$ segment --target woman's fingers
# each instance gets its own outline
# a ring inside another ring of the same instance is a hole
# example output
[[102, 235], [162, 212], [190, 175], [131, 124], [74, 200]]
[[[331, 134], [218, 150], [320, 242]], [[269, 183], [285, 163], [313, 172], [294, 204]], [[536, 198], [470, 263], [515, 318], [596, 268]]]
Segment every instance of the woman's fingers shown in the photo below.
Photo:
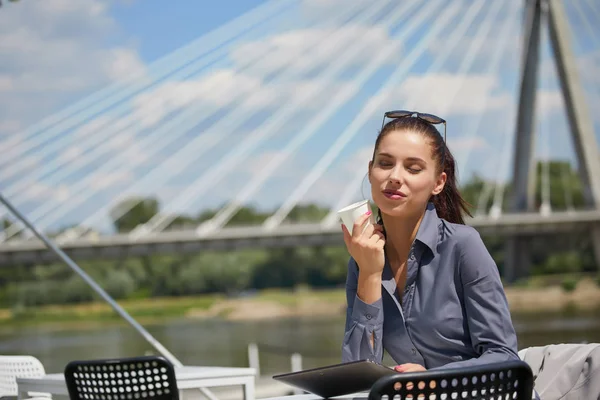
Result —
[[368, 241], [369, 241], [369, 243], [375, 247], [382, 247], [385, 243], [385, 238], [382, 232], [374, 230], [371, 236]]
[[405, 363], [407, 364], [403, 364], [395, 366], [394, 368], [397, 372], [406, 373], [404, 372], [409, 372], [426, 371], [426, 370], [422, 365], [411, 363]]
[[360, 238], [363, 234], [364, 228], [369, 219], [371, 215], [371, 212], [367, 212], [358, 218], [355, 222], [353, 226], [352, 234], [352, 238], [356, 240]]

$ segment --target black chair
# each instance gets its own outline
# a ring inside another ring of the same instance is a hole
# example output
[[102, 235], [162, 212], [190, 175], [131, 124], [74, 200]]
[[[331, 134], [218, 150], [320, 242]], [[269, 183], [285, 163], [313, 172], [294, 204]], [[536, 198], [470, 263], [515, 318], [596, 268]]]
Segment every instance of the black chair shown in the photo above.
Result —
[[163, 357], [155, 356], [144, 356], [131, 358], [73, 361], [66, 366], [64, 373], [70, 399], [75, 400], [179, 400], [179, 394], [173, 365]]
[[369, 394], [369, 400], [391, 400], [400, 399], [427, 400], [434, 399], [438, 400], [471, 399], [492, 400], [532, 400], [533, 378], [531, 368], [523, 361], [515, 360], [479, 366], [473, 366], [458, 368], [399, 374], [380, 378], [372, 387]]

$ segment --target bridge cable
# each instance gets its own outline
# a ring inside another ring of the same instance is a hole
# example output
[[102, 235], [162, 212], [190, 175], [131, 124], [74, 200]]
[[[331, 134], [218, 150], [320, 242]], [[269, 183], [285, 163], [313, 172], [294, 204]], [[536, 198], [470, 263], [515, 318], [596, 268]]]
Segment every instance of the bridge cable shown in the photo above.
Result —
[[[239, 108], [244, 109], [243, 105], [248, 104], [245, 111], [237, 112], [234, 118], [226, 118], [222, 119], [212, 126], [199, 137], [186, 144], [186, 147], [174, 154], [164, 163], [146, 175], [143, 180], [137, 182], [135, 186], [122, 193], [120, 198], [122, 198], [129, 192], [140, 187], [144, 184], [154, 186], [165, 181], [174, 174], [181, 171], [204, 153], [221, 142], [229, 138], [224, 132], [233, 132], [240, 129], [243, 125], [252, 115], [248, 110], [252, 110], [251, 103], [264, 97], [268, 90], [273, 90], [277, 88], [275, 84], [284, 79], [282, 73], [281, 76], [265, 85], [263, 91], [253, 92]], [[285, 64], [293, 72], [288, 72], [288, 77], [299, 77], [303, 73], [310, 70], [324, 61], [320, 60], [318, 64], [298, 63], [296, 58], [285, 59]], [[317, 51], [326, 52], [331, 50], [332, 41], [322, 41], [320, 37], [314, 37], [313, 48], [310, 42], [305, 41], [303, 51], [308, 56]], [[355, 7], [346, 7], [344, 13], [337, 13], [329, 22], [343, 23], [345, 17], [359, 15], [361, 21], [365, 21], [369, 13]], [[133, 203], [118, 211], [117, 217], [121, 216], [132, 207]], [[101, 213], [97, 212], [87, 220], [99, 218]], [[371, 9], [380, 9], [375, 7], [369, 7], [367, 11]], [[378, 3], [383, 6], [388, 3]], [[154, 176], [163, 173], [160, 177]], [[164, 167], [169, 164], [169, 168]]]
[[[54, 157], [44, 161], [42, 167], [19, 175], [18, 180], [5, 189], [5, 195], [10, 196], [21, 195], [12, 199], [17, 203], [27, 196], [27, 190], [33, 182], [43, 181], [50, 186], [55, 185], [87, 166], [104, 157], [109, 157], [114, 154], [115, 147], [122, 148], [128, 139], [138, 139], [138, 134], [151, 130], [156, 121], [174, 111], [181, 105], [182, 99], [173, 99], [163, 95], [160, 90], [176, 88], [174, 81], [189, 80], [199, 77], [207, 77], [202, 75], [209, 67], [213, 70], [219, 67], [226, 66], [229, 61], [227, 55], [232, 46], [244, 41], [242, 37], [231, 41], [227, 47], [222, 47], [179, 68], [169, 76], [168, 81], [156, 79], [143, 92], [139, 92], [130, 102], [124, 102], [111, 112], [111, 117], [101, 115], [81, 128], [77, 132], [65, 133], [59, 138], [43, 147], [40, 151], [46, 155], [54, 153]], [[217, 82], [212, 82], [207, 87], [199, 88], [198, 93], [217, 90]], [[263, 23], [253, 34], [267, 33], [273, 27]], [[149, 141], [149, 137], [162, 138], [158, 132], [150, 132], [143, 139]], [[15, 169], [5, 170], [5, 177], [9, 173], [13, 175], [20, 171]], [[70, 150], [74, 150], [77, 157], [64, 157]], [[168, 135], [168, 139], [172, 141], [182, 135]], [[258, 59], [258, 53], [245, 62]], [[145, 100], [150, 104], [136, 106]], [[204, 112], [216, 111], [215, 107]], [[293, 18], [294, 14], [290, 12], [288, 18]], [[193, 101], [193, 97], [188, 94], [189, 101]], [[75, 136], [76, 144], [72, 144]]]
[[[561, 182], [567, 211], [574, 211], [573, 194], [574, 188], [572, 184], [573, 178], [570, 174], [570, 162], [566, 162], [559, 165], [561, 177]], [[578, 0], [573, 2], [580, 20], [593, 42], [596, 52], [600, 52], [600, 38], [597, 30], [594, 30], [593, 25], [587, 18], [594, 18], [590, 13], [586, 13]], [[591, 98], [591, 102], [600, 104], [600, 88], [597, 86], [590, 85], [590, 89], [592, 86], [595, 90], [589, 90], [588, 93]], [[592, 2], [586, 0], [586, 4], [595, 16], [600, 20], [600, 11], [596, 10]], [[588, 69], [579, 67], [579, 69], [583, 76], [592, 82], [594, 78], [590, 73]], [[575, 42], [579, 42], [579, 47], [583, 50], [585, 46], [581, 43], [582, 39], [575, 37]]]
[[[233, 149], [219, 166], [213, 167], [193, 183], [189, 187], [174, 203], [170, 204], [171, 209], [188, 205], [192, 199], [207, 189], [219, 179], [222, 175], [242, 161], [255, 146], [266, 138], [280, 130], [299, 107], [310, 102], [315, 95], [332, 91], [326, 87], [315, 87], [299, 98], [294, 98], [295, 102], [286, 104], [282, 113], [273, 116], [248, 136], [241, 145]], [[388, 46], [374, 57], [353, 81], [351, 85], [347, 86], [336, 94], [327, 104], [305, 127], [298, 136], [309, 136], [311, 130], [317, 129], [344, 104], [354, 96], [373, 74], [377, 72], [383, 63], [397, 52], [400, 42], [399, 40], [396, 44]], [[328, 66], [327, 73], [318, 80], [328, 84], [333, 77], [344, 71], [361, 52], [365, 50], [369, 44], [369, 40], [366, 38], [355, 44], [335, 60], [336, 62]], [[150, 231], [162, 230], [174, 217], [166, 214], [159, 214], [147, 223], [138, 227], [132, 232], [132, 236], [138, 236]], [[403, 7], [386, 16], [386, 20], [393, 21], [398, 19], [405, 14], [407, 4], [412, 8], [420, 3], [405, 3]], [[415, 17], [405, 29], [408, 31], [425, 17], [423, 12], [419, 10], [420, 17]]]
[[[590, 0], [587, 0], [586, 3], [588, 7], [593, 13], [595, 15], [596, 19], [600, 20], [600, 9], [597, 9], [596, 6], [597, 4]], [[579, 11], [579, 9], [580, 9], [578, 1], [573, 3], [577, 3], [576, 5]], [[585, 13], [581, 14], [584, 15], [585, 15]], [[594, 36], [596, 35], [591, 34]], [[597, 23], [596, 26], [598, 26]], [[591, 24], [590, 27], [591, 29]]]
[[[145, 131], [148, 127], [138, 121], [138, 114], [125, 109], [124, 113], [129, 113], [124, 118], [114, 121], [107, 131], [100, 131], [100, 134], [94, 135], [88, 132], [86, 137], [77, 142], [77, 147], [71, 147], [82, 151], [92, 149], [87, 153], [75, 158], [69, 167], [59, 170], [61, 166], [71, 161], [65, 158], [55, 157], [44, 164], [43, 169], [31, 171], [33, 176], [26, 180], [22, 175], [17, 183], [5, 189], [4, 193], [16, 203], [26, 201], [29, 196], [28, 190], [31, 186], [31, 182], [36, 182], [40, 179], [45, 179], [44, 184], [50, 186], [57, 186], [62, 178], [64, 179], [103, 156], [109, 156], [114, 153], [115, 145], [124, 148], [122, 139], [128, 137], [135, 138], [134, 134]], [[174, 73], [170, 79], [191, 78], [211, 64], [216, 68], [215, 62], [226, 65], [228, 48], [222, 48], [221, 50], [211, 53], [208, 58], [201, 58], [188, 64]], [[170, 142], [180, 137], [183, 133], [171, 134], [165, 134], [158, 129], [145, 137], [141, 138], [137, 148], [142, 144], [146, 145], [158, 140]], [[172, 103], [164, 108], [159, 107], [165, 103], [151, 104], [156, 107], [143, 107], [139, 109], [153, 118], [162, 113], [168, 114], [173, 111], [176, 101], [172, 101]], [[124, 157], [120, 159], [116, 157], [108, 163], [104, 162], [96, 169], [104, 171], [114, 167], [118, 161], [126, 165], [131, 165], [132, 158]], [[59, 142], [71, 143], [73, 138], [65, 133], [62, 138], [45, 147], [45, 151], [58, 146]], [[239, 68], [243, 69], [252, 63], [261, 61], [259, 52], [245, 60]], [[205, 91], [216, 91], [217, 82], [201, 89]], [[44, 210], [54, 207], [56, 204], [50, 202], [44, 204]], [[259, 27], [258, 32], [267, 31], [271, 27], [263, 25]], [[156, 91], [137, 96], [137, 100], [141, 96], [158, 95]], [[232, 41], [232, 45], [242, 41], [242, 37]], [[215, 111], [219, 109], [215, 107], [204, 112]], [[297, 19], [292, 12], [288, 18]], [[24, 193], [16, 194], [25, 189]], [[163, 84], [159, 89], [168, 85]], [[43, 213], [47, 211], [40, 211], [37, 213]], [[114, 137], [110, 141], [108, 137]], [[291, 25], [289, 20], [287, 26]]]
[[440, 32], [444, 30], [461, 6], [453, 2], [439, 18], [436, 24], [432, 24], [426, 34], [420, 39], [420, 43], [414, 46], [404, 59], [404, 63], [398, 67], [348, 126], [299, 184], [278, 210], [263, 223], [263, 227], [267, 230], [271, 230], [277, 227], [302, 197], [327, 169], [344, 148], [359, 131], [366, 122], [374, 116], [383, 101], [382, 94], [386, 93], [405, 78], [411, 68], [426, 50]]
[[[170, 144], [174, 139], [179, 137], [199, 123], [199, 119], [210, 116], [210, 111], [217, 112], [217, 105], [211, 111], [201, 104], [190, 107], [176, 117], [169, 120], [152, 134], [145, 138], [141, 142], [142, 147], [154, 145], [153, 150], [147, 149], [145, 156], [150, 157]], [[68, 212], [72, 211], [73, 203], [78, 204], [94, 195], [95, 190], [86, 190], [86, 181], [82, 180], [70, 188], [72, 194], [79, 194], [79, 196], [71, 196], [68, 202], [63, 203], [51, 215], [56, 219], [48, 221], [51, 216], [45, 215], [54, 205], [46, 204], [38, 209], [30, 216], [35, 219], [46, 216], [41, 222], [48, 224]], [[183, 155], [187, 153], [193, 154], [188, 143], [161, 165], [156, 165], [144, 178], [128, 188], [118, 196], [116, 202], [124, 199], [127, 193], [131, 193], [144, 184], [156, 185], [154, 171], [172, 173], [182, 170], [186, 165], [181, 166], [181, 161], [187, 158]], [[118, 169], [118, 160], [130, 168], [141, 163], [133, 160], [128, 160], [123, 156], [121, 159], [114, 159], [100, 166], [96, 171], [103, 173]], [[270, 49], [266, 48], [263, 52], [258, 52], [244, 62], [237, 71], [238, 73], [264, 60]], [[280, 68], [284, 68], [292, 64], [288, 62], [265, 71], [271, 73]], [[97, 210], [94, 216], [106, 211], [111, 204], [109, 203]], [[208, 135], [204, 134], [195, 138], [194, 141], [202, 143]], [[244, 97], [240, 95], [231, 100], [237, 103], [241, 103]], [[191, 123], [187, 123], [184, 129], [177, 125], [186, 122], [185, 118], [192, 119]], [[70, 234], [77, 236], [84, 231], [76, 230]], [[88, 217], [80, 226], [90, 222]], [[356, 9], [348, 6], [348, 13]], [[156, 145], [155, 140], [160, 144], [160, 148]], [[340, 17], [347, 13], [339, 13]], [[326, 23], [332, 22], [328, 19]], [[251, 98], [254, 94], [249, 94]]]
[[[585, 12], [581, 6], [580, 1], [573, 1], [574, 4], [579, 15], [579, 17], [593, 42], [595, 48], [590, 52], [596, 52], [596, 59], [600, 60], [600, 34], [593, 28], [594, 24], [589, 21], [587, 17], [591, 19], [594, 17], [590, 14]], [[589, 85], [588, 88], [591, 89], [587, 92], [590, 96], [593, 103], [600, 103], [600, 87], [596, 85]], [[579, 72], [589, 81], [594, 82], [596, 77], [592, 75], [593, 68], [585, 68], [585, 66], [579, 68]], [[593, 7], [589, 2], [585, 2], [593, 12], [598, 20], [600, 18], [600, 12]], [[584, 47], [580, 39], [575, 38], [575, 41], [578, 41], [581, 48], [583, 51]], [[594, 25], [598, 27], [598, 24]]]
[[[542, 138], [541, 175], [541, 198], [540, 213], [544, 216], [548, 216], [552, 211], [551, 199], [550, 164], [550, 127], [547, 120], [542, 113], [544, 110], [548, 110], [549, 103], [547, 98], [542, 97], [540, 100], [537, 114], [539, 123], [539, 133]], [[548, 29], [542, 29], [541, 36], [541, 43], [545, 43], [547, 47], [551, 51], [549, 43], [549, 34]], [[549, 88], [549, 79], [546, 73], [540, 77], [544, 88]], [[546, 21], [547, 17], [547, 13], [542, 13], [541, 27], [547, 27], [548, 25]]]
[[184, 46], [152, 63], [149, 70], [134, 74], [122, 81], [116, 82], [96, 92], [58, 112], [51, 115], [21, 133], [26, 141], [13, 146], [7, 150], [0, 161], [0, 166], [10, 165], [15, 171], [19, 162], [12, 162], [16, 158], [22, 156], [32, 149], [42, 146], [67, 129], [72, 128], [85, 121], [95, 114], [101, 113], [114, 104], [132, 95], [144, 87], [148, 82], [148, 75], [157, 79], [162, 78], [181, 66], [190, 62], [199, 54], [206, 54], [234, 38], [245, 33], [254, 26], [258, 25], [290, 7], [292, 0], [268, 0], [264, 3], [255, 8]]
[[[490, 7], [484, 20], [479, 24], [479, 28], [474, 36], [476, 39], [471, 42], [467, 55], [462, 58], [458, 71], [454, 74], [459, 76], [464, 75], [461, 80], [461, 84], [455, 86], [454, 90], [444, 95], [448, 100], [440, 112], [442, 115], [447, 112], [463, 85], [467, 76], [466, 73], [471, 67], [475, 60], [475, 56], [482, 47], [494, 20], [500, 11], [499, 5], [502, 3], [495, 3], [494, 7]], [[423, 75], [433, 74], [438, 72], [446, 62], [449, 57], [456, 54], [456, 49], [461, 43], [468, 29], [485, 2], [474, 2], [466, 13], [455, 31], [449, 36], [447, 41], [448, 45], [443, 46], [443, 50], [429, 67]], [[354, 177], [336, 204], [322, 221], [320, 225], [324, 228], [330, 228], [338, 221], [337, 210], [350, 202], [353, 195], [360, 188], [366, 172], [362, 169], [357, 171]], [[408, 99], [407, 109], [411, 109], [417, 105], [412, 99]], [[433, 83], [430, 83], [422, 90], [427, 91]]]
[[[512, 146], [516, 132], [512, 126], [507, 123], [504, 138], [503, 149], [499, 160], [499, 164], [496, 169], [497, 173], [494, 182], [486, 181], [482, 193], [487, 196], [490, 193], [490, 189], [493, 188], [493, 201], [489, 211], [489, 214], [492, 219], [498, 219], [502, 215], [502, 211], [504, 199], [504, 194], [507, 187], [506, 180], [508, 176], [511, 164], [510, 163], [512, 152]], [[480, 199], [478, 205], [478, 211], [476, 215], [480, 216], [485, 214], [484, 206], [488, 201], [486, 198]], [[506, 120], [513, 120], [517, 117], [514, 109], [510, 119], [508, 116]]]
[[[277, 155], [270, 160], [250, 182], [236, 193], [236, 197], [228, 203], [225, 207], [221, 208], [213, 218], [201, 224], [197, 229], [198, 234], [202, 236], [222, 227], [228, 222], [248, 199], [255, 194], [284, 161], [293, 156], [293, 152], [315, 134], [320, 123], [332, 112], [328, 111], [323, 117], [315, 118], [304, 127], [300, 133], [295, 136], [293, 140], [289, 142], [283, 150], [279, 151]], [[397, 10], [395, 15], [399, 16], [405, 12], [406, 8], [406, 3], [405, 7]], [[390, 18], [386, 25], [392, 26], [398, 18]], [[348, 94], [343, 96], [348, 99]], [[331, 111], [335, 111], [332, 107]]]

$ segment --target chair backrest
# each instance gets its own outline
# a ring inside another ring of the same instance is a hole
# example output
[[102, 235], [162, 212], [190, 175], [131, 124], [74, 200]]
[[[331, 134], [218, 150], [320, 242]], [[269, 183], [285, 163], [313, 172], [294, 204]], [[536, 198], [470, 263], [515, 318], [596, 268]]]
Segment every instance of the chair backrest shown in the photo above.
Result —
[[16, 378], [37, 377], [45, 376], [45, 371], [41, 362], [36, 358], [32, 356], [0, 356], [0, 397], [7, 396], [16, 396], [18, 393]]
[[164, 400], [178, 400], [179, 396], [174, 368], [170, 362], [159, 356], [145, 356], [130, 358], [75, 361], [70, 362], [65, 368], [64, 374], [69, 394], [70, 400], [147, 400], [151, 399]]
[[432, 399], [441, 400], [463, 399], [500, 400], [532, 400], [533, 383], [532, 372], [530, 368], [525, 362], [515, 360], [479, 366], [472, 366], [461, 368], [444, 369], [392, 375], [381, 378], [373, 385], [369, 394], [369, 400], [421, 399], [426, 400]]

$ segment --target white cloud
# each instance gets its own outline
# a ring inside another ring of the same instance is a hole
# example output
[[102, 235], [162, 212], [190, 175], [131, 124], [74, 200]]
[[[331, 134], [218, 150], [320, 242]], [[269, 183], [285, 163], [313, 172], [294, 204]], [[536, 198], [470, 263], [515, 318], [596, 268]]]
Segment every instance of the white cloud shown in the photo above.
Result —
[[337, 82], [314, 80], [299, 80], [291, 82], [271, 83], [265, 83], [258, 77], [243, 73], [238, 73], [233, 70], [224, 69], [215, 71], [198, 79], [178, 82], [168, 82], [159, 86], [155, 89], [136, 96], [132, 101], [133, 109], [132, 115], [139, 123], [140, 127], [147, 128], [158, 124], [171, 112], [187, 107], [198, 107], [198, 113], [193, 116], [201, 120], [203, 113], [207, 118], [215, 110], [236, 102], [237, 115], [241, 118], [241, 111], [254, 112], [263, 109], [275, 108], [287, 103], [294, 98], [307, 98], [311, 96], [311, 101], [303, 101], [303, 110], [315, 110], [324, 106], [333, 93], [349, 89], [353, 82]]
[[[447, 36], [441, 40], [432, 41], [427, 50], [436, 58], [450, 46], [452, 51], [448, 60], [443, 67], [453, 70], [463, 63], [465, 59], [473, 57], [469, 68], [472, 73], [480, 73], [489, 70], [493, 60], [497, 59], [497, 53], [501, 52], [499, 66], [503, 71], [511, 70], [518, 71], [521, 56], [522, 38], [520, 24], [515, 21], [515, 14], [497, 16], [488, 27], [483, 26], [483, 17], [476, 17], [467, 34], [459, 38], [453, 37], [451, 30]], [[479, 15], [487, 16], [489, 8], [494, 7], [494, 2], [487, 2]], [[490, 28], [486, 36], [482, 37], [479, 33], [480, 28]], [[503, 31], [507, 22], [514, 28], [506, 34]], [[471, 7], [476, 2], [466, 2], [465, 7]], [[510, 7], [514, 8], [514, 4], [510, 3]], [[505, 3], [508, 7], [510, 2]]]
[[[266, 166], [270, 163], [272, 159], [279, 157], [283, 152], [280, 150], [267, 150], [255, 156], [250, 157], [249, 160], [244, 163], [243, 171], [249, 175], [250, 179], [253, 179], [263, 171]], [[271, 178], [293, 177], [297, 179], [298, 164], [296, 158], [292, 156], [271, 173]]]
[[136, 52], [130, 49], [121, 47], [119, 48], [114, 48], [107, 51], [106, 58], [111, 61], [104, 65], [106, 75], [110, 79], [116, 81], [125, 80], [131, 76], [142, 76], [145, 72], [145, 66], [139, 58]]
[[92, 176], [90, 181], [90, 185], [93, 190], [102, 190], [111, 186], [115, 184], [129, 183], [134, 180], [133, 174], [127, 171], [118, 171], [120, 172], [106, 173], [96, 173]]
[[564, 108], [564, 102], [562, 94], [559, 90], [554, 90], [538, 89], [536, 100], [536, 106], [540, 114], [538, 117], [542, 116], [546, 116], [558, 112], [563, 112]]
[[13, 89], [13, 81], [10, 76], [6, 75], [0, 75], [0, 92], [5, 92], [10, 90]]
[[96, 132], [109, 126], [111, 122], [111, 117], [106, 115], [102, 115], [91, 120], [78, 128], [73, 134], [73, 135], [78, 142], [92, 135], [96, 134]]
[[[276, 71], [285, 66], [297, 71], [303, 70], [305, 71], [318, 66], [325, 66], [338, 57], [344, 57], [342, 53], [351, 49], [359, 43], [364, 49], [348, 60], [348, 65], [362, 65], [366, 60], [370, 60], [386, 49], [397, 45], [396, 40], [390, 37], [387, 29], [381, 26], [350, 24], [342, 27], [299, 29], [270, 36], [265, 40], [258, 40], [240, 45], [231, 52], [230, 56], [236, 65], [242, 65], [255, 58], [257, 54], [265, 54], [247, 70], [249, 74], [262, 74], [266, 71]], [[389, 58], [387, 62], [393, 64], [399, 61], [401, 52], [397, 51], [398, 56]]]
[[[42, 159], [39, 154], [31, 154], [24, 156], [19, 159], [20, 167], [24, 170], [32, 170], [41, 166], [42, 164]], [[0, 187], [4, 186], [2, 180], [7, 179], [15, 179], [15, 177], [22, 178], [19, 174], [20, 171], [13, 169], [10, 163], [8, 165], [4, 166], [0, 170]], [[19, 143], [14, 141], [12, 145], [10, 142], [0, 142], [0, 153], [4, 151], [14, 151], [14, 145]]]
[[342, 174], [350, 174], [347, 176], [351, 176], [357, 173], [357, 169], [359, 170], [363, 170], [366, 175], [368, 168], [368, 164], [372, 157], [373, 153], [373, 146], [366, 146], [359, 149], [352, 154], [347, 158], [341, 162], [340, 170]]
[[587, 84], [596, 86], [596, 90], [598, 90], [600, 86], [600, 48], [598, 50], [579, 56], [576, 61], [583, 76], [581, 81], [586, 81]]
[[[10, 134], [15, 132], [21, 128], [21, 124], [18, 120], [12, 119], [0, 120], [0, 136]], [[14, 142], [20, 142], [19, 137], [14, 136], [6, 139]], [[2, 148], [2, 144], [6, 142], [2, 141], [0, 144], [0, 149]]]
[[59, 159], [62, 161], [68, 162], [72, 161], [76, 159], [83, 153], [82, 149], [78, 146], [72, 146], [60, 154]]
[[461, 137], [452, 138], [451, 143], [449, 143], [449, 146], [452, 151], [461, 151], [480, 150], [485, 149], [490, 147], [486, 140], [482, 137], [478, 136], [474, 137], [469, 137], [463, 136]]
[[511, 106], [511, 97], [509, 93], [500, 91], [500, 84], [496, 76], [472, 74], [466, 75], [455, 75], [447, 73], [439, 73], [441, 74], [413, 75], [407, 78], [400, 86], [383, 92], [376, 98], [370, 100], [381, 104], [395, 104], [410, 103], [412, 109], [421, 110], [444, 116], [455, 115], [474, 114], [492, 110], [504, 109]]
[[58, 202], [64, 202], [70, 198], [70, 191], [68, 186], [64, 184], [58, 185], [48, 185], [41, 182], [32, 182], [24, 191], [22, 195], [23, 199], [22, 201], [32, 200], [38, 202], [41, 200], [46, 201], [50, 200]]
[[32, 125], [39, 120], [91, 91], [108, 84], [129, 74], [143, 71], [144, 67], [137, 54], [136, 50], [125, 45], [106, 46], [107, 40], [114, 39], [122, 43], [127, 42], [120, 37], [118, 26], [108, 13], [106, 1], [92, 0], [75, 2], [68, 0], [45, 0], [41, 2], [24, 1], [4, 8], [0, 14], [0, 66], [2, 74], [0, 78], [0, 121], [9, 116], [24, 127]]

